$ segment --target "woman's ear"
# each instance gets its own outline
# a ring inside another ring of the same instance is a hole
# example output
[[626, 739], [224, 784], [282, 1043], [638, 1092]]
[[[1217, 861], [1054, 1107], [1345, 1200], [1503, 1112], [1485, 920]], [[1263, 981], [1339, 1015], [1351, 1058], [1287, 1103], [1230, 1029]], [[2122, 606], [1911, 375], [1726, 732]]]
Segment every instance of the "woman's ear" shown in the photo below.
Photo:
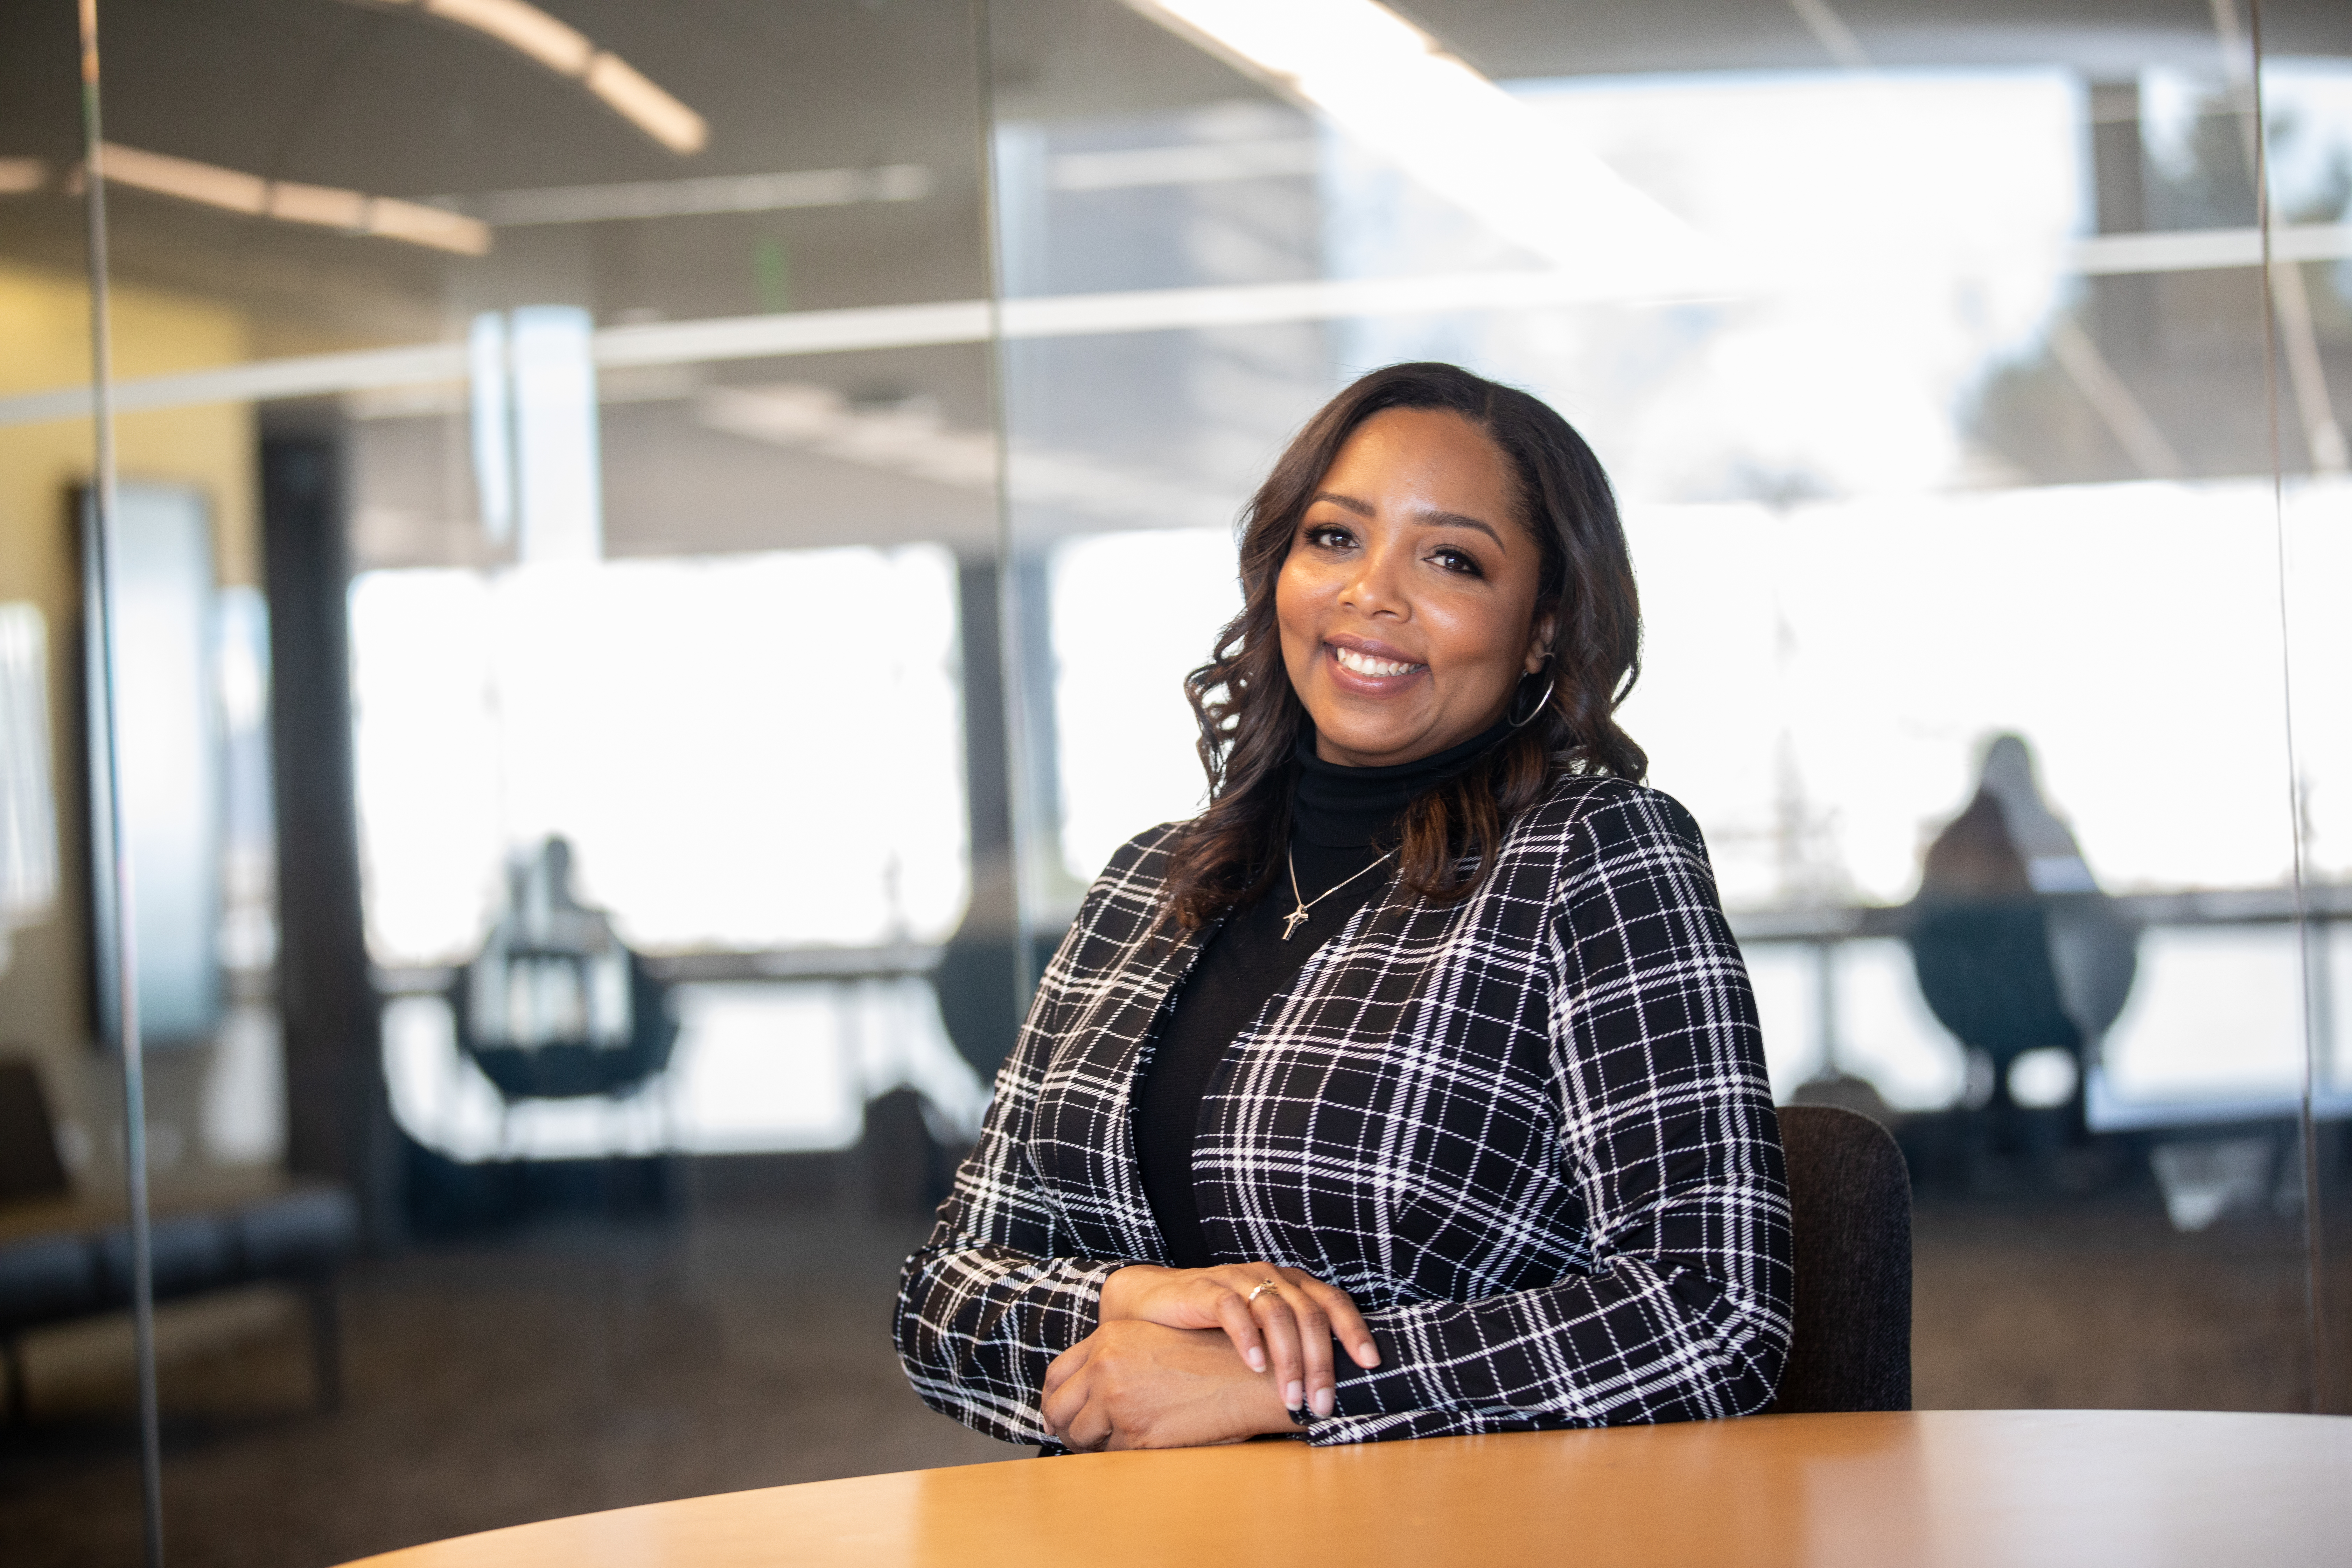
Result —
[[1557, 624], [1557, 616], [1548, 613], [1538, 617], [1532, 628], [1525, 660], [1525, 671], [1528, 674], [1537, 673], [1544, 668], [1551, 657], [1551, 647]]

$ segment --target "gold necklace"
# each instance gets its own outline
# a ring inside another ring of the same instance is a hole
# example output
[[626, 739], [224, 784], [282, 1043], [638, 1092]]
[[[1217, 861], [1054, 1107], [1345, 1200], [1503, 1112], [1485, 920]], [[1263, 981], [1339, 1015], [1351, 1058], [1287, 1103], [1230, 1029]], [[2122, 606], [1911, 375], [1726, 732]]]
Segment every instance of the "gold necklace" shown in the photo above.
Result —
[[1330, 888], [1312, 900], [1304, 900], [1299, 889], [1295, 864], [1295, 852], [1286, 850], [1286, 858], [1297, 908], [1283, 918], [1285, 926], [1281, 940], [1287, 942], [1297, 926], [1309, 919], [1309, 910], [1313, 905], [1321, 901], [1383, 864], [1391, 857], [1385, 852], [1375, 861]]

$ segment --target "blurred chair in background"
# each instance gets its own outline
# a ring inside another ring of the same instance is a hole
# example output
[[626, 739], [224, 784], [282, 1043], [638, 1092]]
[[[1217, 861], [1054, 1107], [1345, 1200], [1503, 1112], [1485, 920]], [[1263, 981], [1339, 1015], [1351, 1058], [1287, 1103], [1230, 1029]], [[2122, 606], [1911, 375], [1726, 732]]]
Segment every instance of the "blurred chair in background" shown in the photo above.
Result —
[[[316, 1395], [322, 1408], [338, 1406], [342, 1388], [336, 1276], [358, 1238], [358, 1208], [347, 1191], [332, 1184], [289, 1180], [275, 1171], [230, 1171], [155, 1183], [151, 1250], [154, 1297], [160, 1301], [265, 1282], [290, 1285], [302, 1293], [310, 1312]], [[121, 1194], [76, 1194], [58, 1155], [53, 1121], [36, 1069], [27, 1060], [0, 1059], [0, 1364], [5, 1364], [7, 1423], [13, 1426], [26, 1419], [28, 1391], [20, 1339], [30, 1331], [123, 1309], [131, 1301], [131, 1253]]]
[[678, 1032], [665, 987], [619, 939], [604, 911], [579, 903], [571, 886], [572, 857], [569, 842], [558, 836], [510, 863], [509, 903], [476, 959], [460, 972], [449, 993], [458, 1042], [507, 1100], [629, 1095], [641, 1091], [667, 1068]]
[[2123, 1009], [2136, 975], [2137, 932], [2099, 889], [2072, 833], [2042, 799], [2027, 742], [2006, 733], [1989, 743], [1973, 799], [1929, 846], [1908, 937], [1922, 993], [1937, 1018], [1971, 1051], [1971, 1100], [2004, 1121], [2020, 1104], [2017, 1064], [2031, 1053], [2058, 1051], [2073, 1068], [2071, 1086], [2060, 1096], [2039, 1091], [2026, 1098], [2066, 1106], [2073, 1132], [2081, 1135], [2084, 1082], [2101, 1037]]

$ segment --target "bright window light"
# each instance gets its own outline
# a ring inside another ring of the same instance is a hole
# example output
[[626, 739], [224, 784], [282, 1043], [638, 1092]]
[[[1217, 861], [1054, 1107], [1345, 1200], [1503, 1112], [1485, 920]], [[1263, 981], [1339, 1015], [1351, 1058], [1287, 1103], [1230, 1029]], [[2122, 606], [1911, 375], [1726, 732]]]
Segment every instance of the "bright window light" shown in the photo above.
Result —
[[1080, 882], [1090, 881], [1124, 840], [1156, 823], [1190, 817], [1203, 805], [1205, 780], [1192, 750], [1197, 731], [1181, 686], [1185, 672], [1206, 660], [1217, 628], [1241, 606], [1233, 537], [1222, 528], [1103, 534], [1068, 541], [1053, 553], [1048, 589], [1055, 663], [1054, 698], [1057, 732], [1065, 738], [1059, 763], [1063, 814], [1061, 847], [1066, 870]]
[[351, 596], [358, 782], [369, 942], [379, 962], [397, 965], [464, 962], [481, 942], [508, 853], [559, 832], [571, 839], [582, 898], [611, 910], [625, 941], [648, 952], [940, 942], [961, 916], [967, 883], [953, 558], [929, 545], [619, 562], [503, 572], [399, 570], [363, 574]]
[[513, 310], [509, 340], [519, 554], [531, 563], [591, 563], [602, 555], [601, 468], [593, 320], [585, 310], [573, 306], [537, 305]]
[[1689, 226], [1633, 186], [1555, 122], [1548, 121], [1377, 0], [1129, 0], [1136, 9], [1324, 114], [1343, 132], [1479, 218], [1496, 233], [1545, 258], [1557, 268], [1596, 279], [1673, 289], [1727, 276], [1723, 262]]
[[0, 605], [0, 970], [5, 970], [7, 930], [47, 917], [56, 896], [58, 871], [55, 807], [50, 773], [47, 634], [46, 620], [36, 605], [21, 602]]
[[514, 482], [512, 469], [512, 415], [508, 362], [506, 319], [499, 311], [478, 313], [470, 324], [467, 347], [469, 423], [478, 520], [488, 539], [502, 547], [512, 535], [514, 518]]

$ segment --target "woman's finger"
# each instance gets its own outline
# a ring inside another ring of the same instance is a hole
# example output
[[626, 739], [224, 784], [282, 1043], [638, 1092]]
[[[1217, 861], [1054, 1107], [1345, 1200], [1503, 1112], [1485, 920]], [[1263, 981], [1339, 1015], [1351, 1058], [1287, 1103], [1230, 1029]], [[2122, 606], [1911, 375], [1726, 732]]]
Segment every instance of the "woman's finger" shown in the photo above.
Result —
[[1098, 1402], [1089, 1402], [1076, 1415], [1064, 1440], [1066, 1446], [1080, 1452], [1100, 1452], [1108, 1447], [1116, 1429]]
[[1085, 1366], [1092, 1352], [1092, 1340], [1090, 1335], [1055, 1358], [1048, 1367], [1044, 1383], [1044, 1394], [1050, 1398], [1058, 1387]]
[[1049, 1420], [1049, 1426], [1065, 1447], [1076, 1451], [1099, 1451], [1108, 1441], [1114, 1429], [1104, 1401], [1094, 1397], [1096, 1380], [1081, 1372], [1067, 1379], [1056, 1394], [1046, 1401], [1056, 1419]]
[[1299, 1319], [1284, 1284], [1271, 1272], [1265, 1278], [1276, 1288], [1254, 1290], [1249, 1305], [1265, 1339], [1272, 1374], [1286, 1408], [1298, 1409], [1307, 1397], [1306, 1376], [1307, 1363]]
[[1370, 1368], [1379, 1365], [1380, 1357], [1370, 1329], [1347, 1291], [1297, 1270], [1286, 1270], [1286, 1276], [1321, 1306], [1329, 1320], [1331, 1331], [1360, 1366]]
[[1096, 1402], [1092, 1399], [1094, 1379], [1087, 1375], [1087, 1358], [1076, 1353], [1087, 1348], [1086, 1341], [1056, 1360], [1055, 1367], [1062, 1370], [1062, 1375], [1056, 1383], [1048, 1373], [1051, 1385], [1040, 1401], [1040, 1417], [1046, 1429], [1067, 1447], [1076, 1448], [1089, 1446], [1075, 1437], [1073, 1428], [1087, 1426], [1086, 1410]]
[[1268, 1369], [1264, 1340], [1254, 1313], [1243, 1296], [1228, 1289], [1223, 1291], [1215, 1307], [1216, 1320], [1244, 1361], [1253, 1371], [1262, 1373]]
[[1336, 1405], [1336, 1384], [1332, 1352], [1332, 1323], [1319, 1302], [1296, 1280], [1285, 1279], [1282, 1285], [1286, 1305], [1294, 1315], [1302, 1367], [1302, 1400], [1318, 1415], [1330, 1415]]

